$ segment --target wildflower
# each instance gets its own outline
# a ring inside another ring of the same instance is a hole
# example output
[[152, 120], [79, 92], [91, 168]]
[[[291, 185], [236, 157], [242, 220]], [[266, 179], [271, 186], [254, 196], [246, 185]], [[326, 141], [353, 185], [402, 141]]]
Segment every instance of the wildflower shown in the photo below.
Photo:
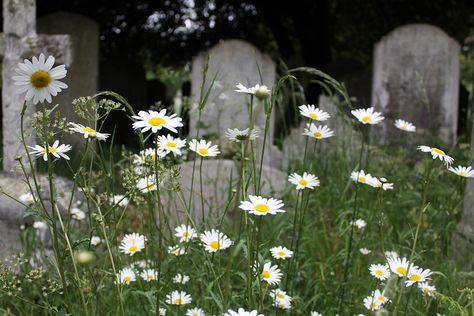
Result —
[[434, 296], [434, 292], [436, 292], [436, 287], [427, 283], [428, 282], [420, 282], [419, 281], [418, 286], [423, 293], [424, 294], [425, 294], [432, 297]]
[[183, 224], [175, 228], [175, 236], [180, 238], [179, 242], [188, 242], [188, 241], [197, 237], [196, 231], [192, 227], [188, 225]]
[[265, 281], [271, 285], [275, 285], [279, 283], [283, 274], [281, 272], [277, 265], [272, 266], [270, 262], [266, 262], [268, 263], [265, 263], [262, 270], [261, 275], [264, 281]]
[[352, 225], [358, 228], [358, 229], [362, 229], [366, 227], [366, 222], [362, 219], [358, 219], [353, 222], [351, 222], [351, 226]]
[[172, 291], [172, 292], [166, 295], [166, 303], [174, 305], [183, 305], [191, 303], [192, 299], [190, 295], [183, 291]]
[[186, 254], [186, 249], [177, 245], [175, 246], [168, 246], [168, 253], [173, 255], [178, 256]]
[[443, 151], [442, 150], [435, 147], [423, 146], [418, 146], [418, 148], [417, 149], [423, 152], [430, 152], [432, 156], [433, 159], [439, 158], [442, 162], [443, 161], [446, 166], [449, 166], [454, 160], [453, 158], [449, 156]]
[[157, 190], [157, 187], [155, 179], [156, 179], [154, 175], [153, 176], [149, 176], [145, 178], [139, 179], [139, 180], [136, 185], [137, 189], [139, 189], [141, 193], [146, 193]]
[[90, 240], [90, 244], [94, 246], [95, 246], [99, 245], [102, 241], [102, 239], [98, 236], [92, 236]]
[[117, 204], [119, 206], [124, 207], [128, 205], [130, 200], [123, 195], [114, 195], [114, 196], [110, 198], [110, 203], [115, 204], [113, 205]]
[[367, 255], [371, 253], [371, 250], [370, 250], [366, 248], [360, 248], [359, 250], [363, 255]]
[[185, 284], [190, 280], [190, 277], [186, 275], [183, 275], [179, 273], [174, 276], [173, 281], [174, 283]]
[[226, 316], [265, 316], [262, 314], [258, 314], [258, 311], [255, 310], [251, 311], [247, 311], [242, 308], [239, 308], [237, 312], [230, 309], [223, 315]]
[[144, 236], [137, 233], [134, 233], [130, 234], [126, 234], [123, 239], [119, 248], [123, 253], [128, 254], [132, 257], [136, 252], [140, 252], [145, 246], [145, 238]]
[[18, 75], [13, 77], [14, 85], [18, 86], [17, 93], [21, 94], [26, 92], [25, 99], [27, 101], [33, 100], [33, 104], [46, 101], [49, 103], [53, 102], [51, 96], [55, 96], [64, 89], [65, 89], [69, 86], [58, 80], [66, 77], [67, 71], [64, 64], [52, 68], [56, 59], [52, 56], [50, 56], [45, 60], [45, 54], [40, 54], [38, 59], [35, 55], [32, 59], [32, 61], [25, 59], [23, 63], [19, 63], [15, 71]]
[[227, 129], [225, 136], [232, 142], [242, 142], [248, 140], [254, 140], [258, 138], [259, 136], [259, 132], [257, 128], [251, 129], [247, 128], [243, 130], [235, 129]]
[[448, 170], [453, 172], [462, 177], [471, 178], [473, 178], [474, 176], [474, 171], [471, 166], [465, 167], [459, 166], [455, 168], [449, 166]]
[[85, 139], [86, 138], [95, 138], [100, 141], [105, 141], [110, 135], [111, 134], [105, 133], [100, 133], [98, 132], [94, 129], [90, 127], [85, 126], [81, 124], [71, 123], [69, 124], [73, 127], [68, 128], [72, 131], [83, 134]]
[[359, 171], [353, 171], [351, 174], [351, 178], [353, 181], [365, 184], [369, 184], [373, 182], [373, 178], [370, 174], [366, 174], [363, 169]]
[[292, 297], [286, 294], [286, 292], [279, 289], [276, 289], [271, 291], [270, 295], [273, 299], [273, 306], [274, 306], [281, 309], [290, 309], [291, 307]]
[[285, 212], [286, 211], [280, 208], [284, 206], [283, 201], [272, 198], [269, 199], [258, 196], [249, 195], [249, 201], [241, 201], [239, 208], [257, 216], [263, 216], [267, 214], [271, 214], [274, 215], [281, 212]]
[[371, 297], [372, 297], [381, 305], [383, 305], [389, 301], [390, 300], [386, 297], [384, 292], [382, 292], [378, 289], [377, 289], [371, 293]]
[[290, 299], [287, 299], [283, 300], [274, 300], [272, 304], [274, 306], [281, 309], [288, 310], [286, 309], [291, 309], [291, 301]]
[[409, 132], [416, 132], [416, 126], [409, 122], [399, 119], [397, 119], [394, 124], [396, 128]]
[[320, 182], [317, 177], [311, 174], [304, 172], [302, 176], [301, 176], [296, 173], [291, 174], [288, 179], [289, 182], [296, 185], [296, 189], [299, 190], [307, 188], [312, 189], [320, 185]]
[[186, 145], [186, 141], [179, 138], [175, 138], [170, 135], [165, 135], [167, 136], [158, 136], [158, 141], [157, 143], [158, 149], [162, 154], [166, 155], [172, 152], [175, 157], [177, 156], [181, 156], [182, 155], [181, 148], [185, 147]]
[[293, 251], [290, 250], [285, 247], [281, 246], [277, 246], [270, 249], [272, 256], [276, 259], [280, 259], [284, 260], [287, 258], [291, 258], [293, 255]]
[[34, 202], [34, 197], [30, 192], [26, 192], [26, 193], [20, 195], [18, 199], [22, 202], [26, 204], [33, 204]]
[[201, 242], [205, 245], [204, 246], [205, 250], [211, 253], [216, 251], [225, 249], [231, 246], [232, 245], [232, 241], [224, 234], [223, 233], [218, 231], [218, 230], [213, 229], [210, 231], [206, 231], [200, 235]]
[[153, 269], [145, 269], [147, 270], [143, 270], [140, 275], [144, 281], [150, 282], [156, 280], [158, 277], [158, 272]]
[[317, 139], [322, 139], [331, 137], [335, 135], [334, 131], [330, 130], [326, 125], [322, 126], [317, 126], [312, 123], [308, 124], [307, 124], [302, 135], [308, 136]]
[[370, 274], [376, 278], [380, 280], [387, 280], [390, 275], [389, 266], [385, 264], [386, 265], [376, 264], [372, 264], [369, 268]]
[[166, 109], [162, 109], [160, 112], [149, 110], [148, 112], [144, 111], [140, 111], [137, 116], [132, 116], [132, 118], [138, 120], [132, 124], [134, 129], [142, 128], [141, 133], [147, 132], [150, 128], [153, 133], [156, 133], [164, 127], [165, 128], [174, 133], [179, 132], [175, 129], [178, 127], [183, 127], [182, 119], [175, 114], [168, 116], [166, 114]]
[[371, 108], [351, 110], [351, 114], [354, 116], [362, 123], [365, 125], [366, 124], [370, 124], [372, 125], [380, 123], [384, 118], [381, 114], [380, 112], [374, 112], [374, 107], [369, 107]]
[[120, 270], [120, 271], [117, 275], [117, 282], [120, 284], [125, 284], [127, 285], [136, 280], [136, 276], [133, 270], [127, 267]]
[[46, 222], [42, 221], [35, 221], [33, 224], [33, 228], [37, 229], [38, 230], [43, 230], [47, 229], [48, 226]]
[[67, 160], [71, 159], [65, 154], [65, 153], [69, 151], [72, 147], [69, 145], [64, 145], [66, 144], [59, 145], [59, 141], [57, 140], [52, 144], [54, 145], [47, 146], [48, 148], [40, 146], [41, 145], [35, 145], [34, 147], [30, 146], [27, 146], [32, 149], [32, 154], [34, 154], [37, 156], [43, 156], [44, 161], [48, 161], [48, 156], [47, 149], [50, 154], [57, 158], [63, 158]]
[[240, 93], [244, 93], [252, 95], [254, 95], [259, 99], [263, 99], [267, 98], [270, 94], [271, 90], [269, 90], [267, 86], [257, 84], [253, 87], [248, 88], [243, 85], [240, 83], [235, 87], [237, 88], [236, 92]]
[[189, 147], [190, 149], [198, 154], [203, 157], [212, 157], [216, 156], [221, 153], [220, 152], [217, 145], [210, 146], [213, 144], [211, 142], [207, 142], [207, 144], [205, 140], [200, 140], [192, 139], [189, 143]]
[[311, 311], [310, 314], [310, 316], [324, 316], [320, 313], [315, 311]]
[[385, 251], [384, 253], [385, 257], [399, 257], [398, 253], [394, 251]]
[[330, 118], [330, 115], [326, 112], [323, 111], [318, 108], [315, 107], [315, 105], [301, 105], [300, 107], [299, 105], [300, 113], [301, 115], [317, 121], [325, 121]]
[[165, 316], [167, 311], [165, 308], [159, 308], [159, 316]]
[[410, 270], [417, 267], [410, 265], [409, 261], [404, 257], [401, 259], [398, 257], [387, 257], [388, 264], [390, 268], [391, 271], [396, 274], [400, 277], [407, 275], [409, 267], [410, 266]]
[[364, 305], [368, 310], [373, 311], [379, 310], [381, 307], [382, 306], [378, 300], [371, 295], [372, 296], [369, 296], [365, 297], [363, 301]]
[[191, 309], [188, 309], [186, 312], [186, 316], [205, 316], [205, 314], [203, 310], [199, 308], [195, 308]]
[[407, 287], [411, 286], [412, 285], [417, 282], [425, 282], [430, 279], [429, 277], [432, 273], [431, 269], [427, 269], [423, 270], [422, 268], [414, 267], [412, 269], [411, 267], [408, 273], [407, 279], [405, 282]]
[[84, 220], [86, 216], [84, 212], [78, 208], [72, 208], [70, 212], [72, 218], [78, 221]]

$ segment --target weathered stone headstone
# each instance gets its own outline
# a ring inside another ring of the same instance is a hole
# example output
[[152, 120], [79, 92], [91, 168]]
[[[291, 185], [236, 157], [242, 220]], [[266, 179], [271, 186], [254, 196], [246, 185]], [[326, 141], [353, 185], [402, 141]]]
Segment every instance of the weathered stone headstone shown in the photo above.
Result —
[[[66, 35], [40, 35], [36, 34], [36, 0], [3, 0], [3, 36], [4, 48], [2, 66], [2, 94], [3, 124], [3, 169], [8, 171], [13, 170], [16, 164], [15, 157], [22, 154], [23, 150], [20, 141], [20, 114], [24, 100], [24, 95], [17, 94], [12, 77], [15, 75], [15, 69], [22, 60], [43, 53], [52, 55], [56, 57], [56, 62], [64, 64], [68, 67], [72, 59], [70, 38]], [[29, 134], [34, 135], [29, 123], [35, 108], [30, 104], [25, 115], [25, 125]], [[31, 136], [31, 141], [35, 138]]]
[[372, 90], [372, 105], [384, 114], [386, 118], [381, 132], [383, 140], [389, 142], [394, 134], [393, 120], [399, 118], [409, 121], [415, 124], [419, 130], [424, 129], [434, 136], [440, 137], [451, 144], [455, 142], [458, 123], [459, 63], [460, 45], [439, 28], [431, 25], [419, 24], [412, 24], [399, 27], [391, 32], [375, 45]]

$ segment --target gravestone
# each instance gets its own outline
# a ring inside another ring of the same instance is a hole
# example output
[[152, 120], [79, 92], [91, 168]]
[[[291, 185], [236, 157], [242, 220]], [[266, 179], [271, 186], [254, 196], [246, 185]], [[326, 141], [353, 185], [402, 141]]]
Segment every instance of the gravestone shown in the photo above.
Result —
[[413, 24], [398, 27], [380, 40], [375, 46], [372, 88], [372, 105], [386, 117], [381, 130], [382, 141], [388, 142], [395, 137], [396, 129], [393, 125], [393, 121], [399, 118], [412, 122], [419, 131], [425, 131], [433, 136], [441, 137], [445, 142], [455, 143], [458, 123], [459, 65], [460, 45], [439, 28], [431, 25], [421, 24]]
[[[15, 75], [15, 68], [26, 58], [31, 59], [31, 57], [43, 53], [55, 56], [57, 63], [65, 64], [67, 68], [71, 63], [72, 58], [71, 49], [71, 41], [69, 35], [36, 35], [36, 0], [3, 0], [3, 44], [4, 50], [2, 64], [2, 90], [3, 130], [3, 170], [12, 171], [16, 165], [15, 156], [22, 155], [23, 151], [20, 141], [20, 114], [24, 100], [24, 95], [17, 94], [12, 77]], [[25, 116], [26, 133], [31, 135], [30, 144], [34, 142], [34, 133], [30, 126], [30, 119], [36, 109], [30, 103]]]

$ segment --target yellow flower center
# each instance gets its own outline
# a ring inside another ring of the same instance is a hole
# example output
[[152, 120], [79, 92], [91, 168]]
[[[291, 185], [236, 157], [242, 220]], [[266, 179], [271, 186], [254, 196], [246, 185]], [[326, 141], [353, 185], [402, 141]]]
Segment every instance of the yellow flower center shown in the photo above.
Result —
[[149, 119], [148, 118], [148, 123], [154, 126], [159, 126], [167, 122], [166, 121], [166, 120], [162, 118], [158, 117], [153, 117]]
[[366, 178], [361, 176], [358, 178], [359, 183], [360, 182], [365, 183], [366, 182]]
[[154, 275], [150, 274], [148, 274], [147, 277], [148, 280], [153, 280], [154, 279]]
[[182, 299], [180, 298], [176, 298], [175, 301], [176, 306], [177, 305], [181, 305], [182, 303]]
[[407, 125], [401, 125], [400, 128], [401, 129], [405, 130], [409, 128], [408, 127]]
[[433, 147], [432, 146], [431, 150], [441, 155], [445, 155], [445, 152], [437, 148]]
[[209, 244], [211, 248], [215, 249], [219, 249], [220, 245], [218, 241], [213, 241]]
[[385, 302], [385, 297], [383, 295], [379, 295], [381, 296], [378, 296], [378, 300], [383, 302], [384, 300]]
[[135, 245], [133, 245], [129, 247], [129, 251], [130, 251], [134, 252], [138, 250], [138, 247]]
[[184, 236], [182, 237], [188, 237], [190, 235], [188, 231], [184, 231], [182, 235]]
[[[51, 153], [57, 152], [57, 148], [52, 147], [48, 147], [48, 152]], [[46, 148], [43, 148], [42, 151], [44, 153], [46, 153]]]
[[369, 116], [366, 116], [362, 117], [362, 119], [363, 122], [367, 122], [371, 121], [371, 117]]
[[421, 276], [419, 275], [411, 275], [410, 278], [411, 281], [417, 281], [421, 280]]
[[374, 302], [372, 302], [371, 305], [372, 308], [376, 308], [377, 306], [378, 305]]
[[313, 134], [315, 138], [318, 138], [322, 136], [322, 133], [320, 132], [314, 132], [314, 134]]
[[198, 313], [193, 313], [192, 316], [199, 316]]
[[281, 251], [280, 250], [277, 254], [277, 255], [282, 257], [285, 256], [285, 252]]
[[267, 270], [263, 270], [262, 275], [264, 278], [269, 278], [270, 276], [270, 272]]
[[208, 150], [205, 148], [200, 148], [199, 150], [198, 148], [198, 153], [202, 155], [206, 155], [208, 154]]
[[407, 273], [407, 269], [401, 266], [398, 266], [396, 270], [399, 274], [404, 275]]
[[96, 130], [93, 129], [89, 127], [84, 127], [83, 130], [84, 132], [89, 133], [96, 133]]
[[309, 116], [310, 118], [314, 119], [318, 119], [318, 115], [314, 113], [310, 113]]
[[381, 276], [384, 274], [382, 270], [376, 270], [375, 273], [376, 275]]
[[31, 76], [31, 83], [34, 87], [39, 88], [43, 88], [48, 86], [52, 80], [51, 76], [50, 76], [49, 72], [42, 70], [41, 70], [34, 72]]
[[153, 183], [149, 183], [146, 185], [146, 189], [150, 189], [154, 187], [156, 185]]
[[131, 281], [132, 277], [130, 276], [125, 276], [123, 279], [123, 283], [127, 283]]
[[264, 204], [258, 204], [256, 205], [255, 206], [255, 210], [261, 213], [265, 213], [269, 211], [270, 209], [270, 207]]
[[302, 179], [298, 181], [299, 184], [304, 186], [308, 184], [309, 183], [306, 179]]
[[175, 142], [170, 141], [166, 143], [166, 146], [169, 147], [174, 147], [172, 148], [177, 147], [177, 144]]
[[281, 293], [279, 293], [275, 296], [280, 299], [284, 299], [285, 297], [285, 295]]
[[465, 176], [466, 174], [466, 172], [464, 171], [459, 171], [458, 175], [459, 174], [461, 176]]
[[428, 293], [430, 291], [429, 288], [425, 287], [424, 286], [423, 291], [424, 293]]

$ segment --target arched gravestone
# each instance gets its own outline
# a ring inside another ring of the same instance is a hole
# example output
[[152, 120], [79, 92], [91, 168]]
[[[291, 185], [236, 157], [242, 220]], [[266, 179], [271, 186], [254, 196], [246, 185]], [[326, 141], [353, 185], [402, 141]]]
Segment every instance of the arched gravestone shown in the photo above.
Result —
[[398, 118], [413, 122], [421, 133], [426, 132], [433, 136], [441, 137], [445, 141], [451, 143], [455, 142], [458, 123], [459, 65], [460, 45], [443, 31], [437, 27], [423, 24], [413, 24], [399, 27], [394, 30], [384, 37], [375, 45], [372, 90], [372, 105], [384, 114], [386, 118], [382, 130], [382, 141], [389, 142], [394, 139], [396, 129], [393, 125], [393, 121]]

